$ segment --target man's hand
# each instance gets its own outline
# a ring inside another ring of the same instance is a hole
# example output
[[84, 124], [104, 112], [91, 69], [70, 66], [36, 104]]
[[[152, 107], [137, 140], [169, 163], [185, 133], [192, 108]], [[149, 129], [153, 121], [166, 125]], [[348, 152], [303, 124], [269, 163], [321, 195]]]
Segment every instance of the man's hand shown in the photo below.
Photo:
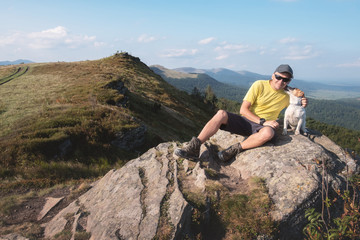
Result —
[[306, 107], [308, 103], [308, 99], [306, 97], [302, 97], [302, 101], [301, 99], [302, 103], [302, 107], [306, 108], [304, 107]]
[[262, 125], [265, 126], [269, 126], [275, 129], [277, 129], [279, 127], [279, 123], [275, 120], [270, 120], [272, 121], [267, 121]]

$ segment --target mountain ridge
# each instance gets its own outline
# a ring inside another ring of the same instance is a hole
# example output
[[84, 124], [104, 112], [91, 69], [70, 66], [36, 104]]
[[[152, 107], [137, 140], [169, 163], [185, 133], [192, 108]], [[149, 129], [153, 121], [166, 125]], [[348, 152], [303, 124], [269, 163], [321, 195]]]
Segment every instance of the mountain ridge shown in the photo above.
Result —
[[242, 99], [245, 94], [247, 90], [239, 86], [232, 86], [217, 80], [205, 73], [191, 73], [181, 72], [165, 68], [165, 67], [157, 65], [153, 65], [149, 67], [157, 74], [164, 78], [165, 81], [176, 87], [189, 93], [191, 93], [195, 87], [203, 93], [207, 87], [207, 86], [211, 86], [212, 89], [217, 96], [218, 97], [226, 98], [234, 100]]
[[29, 60], [21, 59], [17, 59], [19, 60], [11, 61], [0, 61], [0, 65], [12, 65], [23, 64], [34, 63], [33, 61]]
[[[352, 85], [337, 85], [311, 81], [307, 81], [295, 78], [290, 84], [291, 86], [299, 88], [305, 92], [308, 97], [319, 99], [335, 99], [350, 98], [360, 97], [360, 86]], [[221, 82], [237, 86], [244, 88], [249, 88], [254, 81], [259, 80], [263, 80], [270, 79], [272, 75], [264, 75], [248, 71], [235, 71], [228, 69], [224, 68], [204, 69], [200, 69], [189, 67], [182, 68], [178, 68], [172, 69], [179, 72], [196, 73], [204, 73]]]

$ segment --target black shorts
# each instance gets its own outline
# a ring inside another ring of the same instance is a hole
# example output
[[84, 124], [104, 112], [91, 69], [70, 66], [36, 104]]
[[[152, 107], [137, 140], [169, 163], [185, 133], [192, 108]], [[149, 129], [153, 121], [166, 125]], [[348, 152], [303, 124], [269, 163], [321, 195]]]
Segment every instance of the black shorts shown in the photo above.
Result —
[[257, 132], [264, 127], [264, 126], [251, 121], [244, 117], [233, 113], [227, 112], [228, 116], [228, 122], [225, 126], [223, 123], [220, 127], [221, 130], [223, 130], [240, 135], [245, 136], [249, 136]]

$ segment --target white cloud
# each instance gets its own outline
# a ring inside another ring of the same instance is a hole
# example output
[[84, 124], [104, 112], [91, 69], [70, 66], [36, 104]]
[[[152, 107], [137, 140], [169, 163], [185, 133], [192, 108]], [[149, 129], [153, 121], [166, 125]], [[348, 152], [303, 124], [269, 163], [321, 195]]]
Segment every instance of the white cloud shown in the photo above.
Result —
[[355, 61], [350, 63], [338, 64], [337, 67], [348, 67], [346, 68], [351, 67], [360, 67], [360, 58]]
[[27, 49], [45, 49], [56, 48], [62, 46], [70, 48], [76, 48], [85, 44], [90, 43], [95, 43], [96, 37], [94, 36], [82, 35], [70, 33], [65, 27], [61, 26], [57, 26], [57, 27], [37, 32], [32, 32], [28, 33], [20, 32], [13, 33], [8, 35], [0, 36], [0, 47], [6, 47], [8, 46], [16, 48]]
[[224, 44], [226, 45], [216, 47], [214, 50], [218, 52], [236, 53], [241, 53], [248, 52], [254, 50], [249, 45], [239, 44]]
[[138, 42], [142, 43], [146, 43], [151, 42], [156, 40], [157, 39], [153, 36], [148, 36], [147, 34], [143, 34], [138, 38]]
[[208, 37], [210, 38], [203, 39], [198, 42], [198, 44], [203, 45], [204, 45], [208, 44], [214, 40], [216, 39], [213, 37]]
[[284, 38], [278, 41], [282, 44], [287, 44], [296, 42], [298, 40], [296, 38], [288, 37], [286, 38]]
[[216, 56], [216, 60], [221, 60], [225, 59], [229, 57], [229, 55], [225, 54], [223, 55], [221, 55], [217, 57]]
[[288, 54], [282, 59], [295, 60], [301, 60], [313, 58], [319, 55], [319, 53], [315, 51], [311, 45], [306, 45], [302, 47], [298, 46], [292, 46], [288, 48]]
[[17, 32], [15, 33], [13, 33], [7, 36], [0, 36], [0, 47], [13, 44], [17, 41], [16, 40], [20, 38], [21, 36], [21, 34]]
[[169, 57], [167, 58], [176, 57], [192, 56], [195, 55], [198, 51], [198, 49], [170, 49], [165, 51], [167, 52], [167, 53], [160, 55], [163, 57]]
[[28, 34], [28, 38], [33, 39], [59, 39], [63, 38], [67, 36], [67, 31], [65, 27], [59, 26], [52, 29], [44, 30], [40, 32], [35, 32]]
[[101, 47], [106, 45], [106, 43], [104, 42], [99, 42], [95, 41], [94, 43], [94, 47]]

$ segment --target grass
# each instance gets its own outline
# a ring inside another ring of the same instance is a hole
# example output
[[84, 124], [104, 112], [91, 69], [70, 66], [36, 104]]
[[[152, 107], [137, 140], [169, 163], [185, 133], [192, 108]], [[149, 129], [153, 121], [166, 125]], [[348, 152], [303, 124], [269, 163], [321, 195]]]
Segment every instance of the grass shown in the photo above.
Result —
[[272, 205], [266, 189], [265, 184], [262, 179], [254, 177], [250, 181], [250, 194], [240, 194], [229, 196], [223, 201], [220, 204], [219, 213], [228, 231], [226, 235], [230, 235], [232, 239], [253, 239], [260, 235], [265, 236], [273, 236], [275, 229], [275, 224], [271, 219], [269, 214]]
[[[0, 152], [0, 178], [30, 180], [49, 178], [56, 181], [65, 181], [69, 179], [89, 178], [100, 176], [113, 167], [120, 166], [125, 162], [161, 142], [177, 140], [186, 141], [212, 116], [212, 110], [205, 105], [196, 101], [187, 94], [176, 89], [163, 80], [138, 59], [125, 53], [118, 53], [110, 57], [98, 60], [68, 63], [63, 62], [32, 64], [26, 74], [19, 76], [0, 86]], [[119, 149], [111, 144], [119, 132], [125, 133], [142, 125], [146, 125], [147, 129], [144, 146], [133, 150]], [[19, 66], [0, 67], [0, 77], [4, 78], [12, 74]], [[121, 93], [114, 87], [121, 81], [128, 90]], [[122, 105], [125, 99], [126, 105]]]

